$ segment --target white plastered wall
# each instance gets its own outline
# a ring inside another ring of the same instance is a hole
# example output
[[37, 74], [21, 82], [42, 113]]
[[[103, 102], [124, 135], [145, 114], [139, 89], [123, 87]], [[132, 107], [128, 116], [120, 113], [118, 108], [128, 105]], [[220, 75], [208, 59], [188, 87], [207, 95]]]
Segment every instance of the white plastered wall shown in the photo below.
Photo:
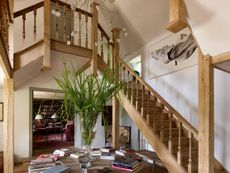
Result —
[[[0, 152], [3, 151], [3, 122], [0, 122]], [[0, 102], [3, 102], [3, 90], [4, 89], [0, 88]]]
[[29, 108], [30, 104], [29, 97], [29, 88], [31, 87], [42, 88], [54, 89], [58, 89], [56, 83], [53, 78], [53, 76], [57, 77], [61, 77], [60, 76], [63, 70], [63, 60], [64, 58], [68, 65], [69, 60], [70, 61], [74, 64], [75, 67], [79, 67], [81, 66], [89, 60], [87, 59], [78, 57], [70, 56], [72, 55], [63, 54], [55, 52], [52, 52], [52, 59], [51, 70], [43, 71], [41, 72], [39, 76], [36, 77], [16, 90], [15, 89], [14, 96], [14, 144], [15, 154], [16, 158], [26, 158], [30, 156], [30, 148], [31, 136], [32, 130], [30, 126], [30, 117]]

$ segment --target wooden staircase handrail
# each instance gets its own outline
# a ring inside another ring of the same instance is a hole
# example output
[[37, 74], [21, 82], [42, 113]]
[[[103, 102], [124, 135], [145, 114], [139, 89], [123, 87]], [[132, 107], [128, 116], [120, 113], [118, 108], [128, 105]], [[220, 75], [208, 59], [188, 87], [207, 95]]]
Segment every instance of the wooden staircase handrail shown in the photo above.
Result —
[[23, 15], [23, 14], [28, 13], [34, 10], [35, 9], [37, 9], [44, 6], [44, 2], [43, 1], [38, 3], [37, 3], [28, 7], [23, 9], [16, 12], [14, 12], [14, 18], [16, 18]]
[[126, 63], [119, 58], [118, 61], [119, 62], [134, 76], [137, 80], [157, 98], [168, 110], [170, 112], [171, 112], [178, 121], [182, 122], [183, 127], [187, 129], [187, 130], [193, 134], [194, 138], [198, 140], [198, 131], [184, 118], [183, 117], [180, 113], [173, 108], [166, 100], [162, 97], [146, 82], [135, 73]]
[[[44, 6], [44, 1], [37, 3], [26, 8], [18, 11], [16, 12], [14, 12], [14, 18], [18, 17], [26, 13], [28, 13], [34, 10], [35, 9], [37, 9]], [[76, 11], [81, 13], [90, 17], [92, 17], [92, 14], [84, 10], [77, 8], [76, 7]], [[71, 9], [71, 6], [68, 4], [64, 2], [60, 1], [58, 1], [58, 4], [62, 6], [66, 6], [67, 8]], [[50, 1], [55, 3], [56, 1], [57, 0], [52, 0]]]

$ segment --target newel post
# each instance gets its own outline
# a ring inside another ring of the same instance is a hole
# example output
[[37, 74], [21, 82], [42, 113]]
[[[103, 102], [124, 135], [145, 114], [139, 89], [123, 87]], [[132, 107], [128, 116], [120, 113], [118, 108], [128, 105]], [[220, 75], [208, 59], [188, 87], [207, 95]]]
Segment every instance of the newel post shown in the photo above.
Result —
[[198, 164], [199, 168], [198, 171], [200, 173], [214, 173], [214, 82], [213, 67], [211, 63], [211, 57], [207, 55], [208, 56], [203, 56], [200, 50], [199, 57], [198, 65], [199, 79], [199, 133], [199, 154]]
[[51, 41], [51, 22], [50, 18], [51, 8], [50, 6], [51, 4], [50, 0], [44, 0], [44, 45], [43, 49], [44, 53], [43, 61], [42, 70], [49, 69], [50, 69], [51, 65], [50, 67], [50, 61], [51, 57], [50, 59]]
[[92, 2], [92, 16], [91, 37], [92, 41], [91, 39], [92, 55], [92, 61], [91, 65], [92, 69], [92, 73], [95, 75], [97, 75], [98, 65], [97, 57], [98, 53], [98, 15], [97, 4], [96, 2]]
[[9, 173], [13, 173], [14, 171], [14, 125], [13, 106], [13, 78], [5, 78], [4, 81], [3, 92], [4, 106], [3, 111], [4, 115], [3, 128], [3, 138], [4, 164], [4, 172]]
[[[114, 148], [118, 148], [119, 146], [119, 116], [120, 108], [119, 101], [117, 97], [113, 97], [112, 103], [113, 107], [112, 112], [112, 120], [113, 118], [112, 125], [112, 144]], [[120, 42], [120, 29], [116, 28], [115, 27], [112, 31], [113, 35], [113, 45], [112, 67], [115, 71], [115, 75], [117, 82], [119, 79], [119, 67], [118, 60], [119, 56]]]

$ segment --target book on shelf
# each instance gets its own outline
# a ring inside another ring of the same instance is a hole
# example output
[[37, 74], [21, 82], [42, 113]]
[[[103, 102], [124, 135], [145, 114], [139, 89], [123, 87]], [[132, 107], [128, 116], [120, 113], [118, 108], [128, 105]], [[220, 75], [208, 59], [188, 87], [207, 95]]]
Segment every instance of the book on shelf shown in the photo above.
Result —
[[70, 168], [65, 166], [56, 166], [52, 167], [41, 172], [44, 173], [66, 173], [70, 172]]

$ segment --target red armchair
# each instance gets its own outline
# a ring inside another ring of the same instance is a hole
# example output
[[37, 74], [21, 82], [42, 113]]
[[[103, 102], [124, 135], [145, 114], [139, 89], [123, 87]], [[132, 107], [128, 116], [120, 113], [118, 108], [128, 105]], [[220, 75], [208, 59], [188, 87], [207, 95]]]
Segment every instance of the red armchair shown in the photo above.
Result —
[[66, 141], [73, 141], [74, 139], [74, 123], [72, 122], [68, 122], [66, 125], [65, 129], [64, 127], [64, 132], [66, 137]]

